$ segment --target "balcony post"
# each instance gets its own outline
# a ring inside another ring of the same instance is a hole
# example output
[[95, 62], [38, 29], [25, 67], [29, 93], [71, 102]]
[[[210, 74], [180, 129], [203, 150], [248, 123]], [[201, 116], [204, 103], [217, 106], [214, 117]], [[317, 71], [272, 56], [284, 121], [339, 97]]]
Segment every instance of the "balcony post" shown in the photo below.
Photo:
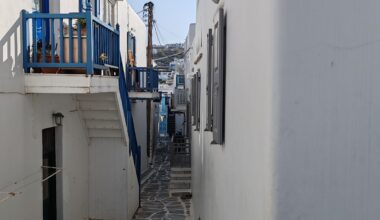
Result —
[[87, 62], [87, 66], [86, 70], [87, 76], [92, 75], [93, 75], [94, 71], [94, 66], [93, 47], [94, 44], [93, 39], [93, 30], [92, 11], [92, 7], [90, 2], [87, 2], [86, 7], [86, 18], [87, 38]]
[[24, 72], [26, 73], [30, 73], [30, 68], [28, 67], [29, 61], [29, 51], [28, 46], [29, 48], [28, 37], [28, 31], [27, 20], [26, 16], [27, 12], [26, 10], [22, 10], [21, 14], [22, 18], [22, 39], [23, 57], [23, 64]]

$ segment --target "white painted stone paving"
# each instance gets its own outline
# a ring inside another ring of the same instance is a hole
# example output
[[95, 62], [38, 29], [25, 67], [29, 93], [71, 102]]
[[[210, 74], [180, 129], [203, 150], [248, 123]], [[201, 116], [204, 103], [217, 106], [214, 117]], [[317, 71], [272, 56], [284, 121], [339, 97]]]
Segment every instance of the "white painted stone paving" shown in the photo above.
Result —
[[141, 192], [141, 206], [136, 213], [133, 219], [136, 220], [192, 220], [191, 215], [191, 199], [183, 197], [169, 196], [170, 170], [170, 166], [168, 150], [168, 144], [161, 144], [156, 151], [154, 168], [154, 172], [144, 184], [143, 184]]

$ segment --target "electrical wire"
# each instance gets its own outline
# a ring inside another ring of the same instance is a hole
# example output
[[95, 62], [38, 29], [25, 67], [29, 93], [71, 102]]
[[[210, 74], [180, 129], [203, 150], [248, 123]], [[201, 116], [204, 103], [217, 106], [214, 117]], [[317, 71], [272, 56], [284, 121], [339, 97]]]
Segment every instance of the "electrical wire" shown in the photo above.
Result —
[[24, 190], [28, 187], [36, 183], [42, 183], [50, 179], [55, 176], [59, 173], [62, 172], [62, 168], [54, 167], [43, 166], [40, 168], [50, 169], [54, 169], [57, 171], [43, 179], [42, 180], [38, 179], [26, 184], [22, 185], [11, 192], [0, 192], [0, 194], [5, 194], [9, 195], [5, 197], [0, 199], [0, 204], [14, 197], [23, 193], [19, 190], [24, 189]]
[[166, 32], [171, 34], [172, 35], [176, 37], [181, 38], [181, 36], [180, 36], [177, 34], [176, 34], [168, 29], [164, 27], [160, 24], [156, 22], [159, 27], [162, 27], [160, 28], [166, 31]]
[[156, 23], [154, 23], [153, 27], [154, 27], [157, 39], [159, 43], [159, 45], [163, 45], [162, 44], [159, 37], [156, 25]]

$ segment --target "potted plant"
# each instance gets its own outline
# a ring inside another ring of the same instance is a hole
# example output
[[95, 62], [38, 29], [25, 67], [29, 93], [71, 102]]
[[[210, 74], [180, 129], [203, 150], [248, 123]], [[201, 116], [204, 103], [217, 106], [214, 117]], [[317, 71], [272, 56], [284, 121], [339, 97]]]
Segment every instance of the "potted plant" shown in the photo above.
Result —
[[79, 18], [81, 19], [77, 19], [74, 29], [74, 30], [78, 31], [79, 29], [79, 25], [81, 28], [81, 36], [87, 36], [87, 29], [86, 27], [87, 23], [86, 24], [87, 20], [84, 18]]
[[[45, 49], [44, 47], [43, 49], [42, 40], [39, 40], [37, 43], [37, 61], [38, 63], [42, 63], [43, 61], [43, 50], [45, 50], [45, 63], [52, 63], [53, 58], [51, 52], [52, 54], [52, 46], [50, 43], [46, 43]], [[59, 69], [60, 68], [53, 68], [49, 67], [51, 68], [37, 68], [34, 70], [43, 73], [58, 73]], [[54, 61], [55, 63], [59, 63], [60, 61], [60, 57], [56, 54], [54, 54]], [[55, 46], [55, 50], [57, 47], [57, 43]]]

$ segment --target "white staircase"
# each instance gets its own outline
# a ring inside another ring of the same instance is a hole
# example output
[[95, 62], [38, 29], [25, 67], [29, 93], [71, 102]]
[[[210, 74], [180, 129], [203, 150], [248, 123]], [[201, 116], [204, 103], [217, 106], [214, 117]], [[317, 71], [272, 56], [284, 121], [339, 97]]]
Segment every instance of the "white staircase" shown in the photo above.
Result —
[[89, 139], [98, 138], [125, 138], [125, 133], [123, 127], [123, 123], [124, 117], [120, 114], [123, 114], [122, 110], [119, 106], [116, 93], [101, 93], [95, 94], [77, 95], [78, 106], [87, 129]]

